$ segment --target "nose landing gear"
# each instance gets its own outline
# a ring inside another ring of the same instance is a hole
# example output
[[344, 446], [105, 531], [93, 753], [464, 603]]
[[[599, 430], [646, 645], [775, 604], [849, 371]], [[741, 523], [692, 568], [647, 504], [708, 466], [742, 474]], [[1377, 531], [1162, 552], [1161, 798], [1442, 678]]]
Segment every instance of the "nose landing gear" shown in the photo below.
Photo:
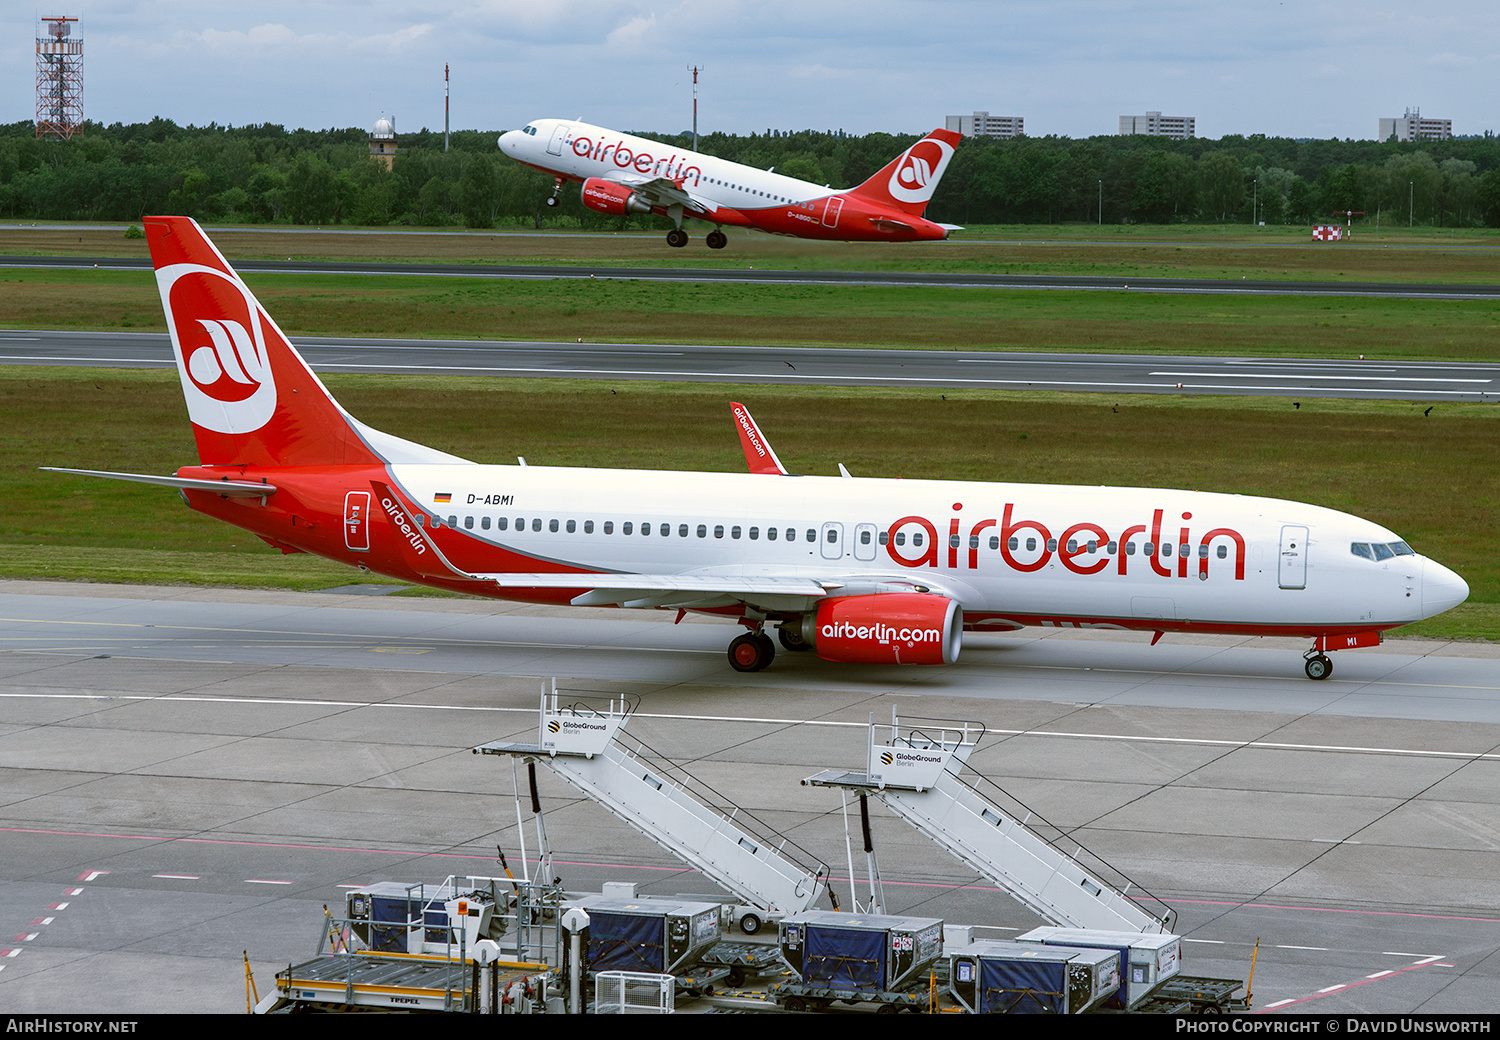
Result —
[[563, 178], [559, 177], [555, 179], [555, 186], [553, 194], [546, 199], [546, 205], [550, 207], [556, 207], [558, 204], [558, 200], [564, 184]]
[[1333, 674], [1333, 666], [1330, 658], [1315, 648], [1304, 653], [1305, 663], [1305, 672], [1308, 678], [1315, 681], [1328, 679]]

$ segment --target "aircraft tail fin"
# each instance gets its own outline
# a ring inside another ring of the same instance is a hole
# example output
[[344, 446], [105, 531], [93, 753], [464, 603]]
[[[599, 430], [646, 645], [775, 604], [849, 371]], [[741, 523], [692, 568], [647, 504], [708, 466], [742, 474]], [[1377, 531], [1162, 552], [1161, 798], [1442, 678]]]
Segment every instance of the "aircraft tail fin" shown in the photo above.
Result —
[[846, 193], [864, 198], [918, 217], [922, 216], [961, 138], [959, 133], [943, 129], [935, 129], [862, 184]]
[[143, 221], [181, 382], [202, 463], [271, 466], [377, 464], [386, 461], [364, 442], [352, 421], [325, 388], [230, 265], [191, 218], [151, 216]]
[[369, 428], [344, 411], [195, 221], [187, 217], [149, 216], [143, 221], [181, 382], [201, 461], [205, 465], [299, 466], [312, 465], [365, 465], [392, 462], [457, 463], [465, 460]]

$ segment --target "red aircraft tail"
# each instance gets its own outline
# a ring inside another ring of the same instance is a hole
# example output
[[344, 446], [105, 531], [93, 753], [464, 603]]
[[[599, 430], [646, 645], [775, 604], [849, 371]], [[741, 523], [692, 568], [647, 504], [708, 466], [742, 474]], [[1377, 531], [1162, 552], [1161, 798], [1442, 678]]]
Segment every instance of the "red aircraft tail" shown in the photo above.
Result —
[[943, 129], [935, 129], [862, 184], [846, 193], [864, 198], [914, 216], [922, 216], [961, 138], [959, 133]]
[[218, 250], [190, 217], [150, 217], [143, 221], [200, 460], [205, 465], [303, 466], [308, 465], [379, 464], [386, 460], [367, 443], [359, 426], [335, 401]]

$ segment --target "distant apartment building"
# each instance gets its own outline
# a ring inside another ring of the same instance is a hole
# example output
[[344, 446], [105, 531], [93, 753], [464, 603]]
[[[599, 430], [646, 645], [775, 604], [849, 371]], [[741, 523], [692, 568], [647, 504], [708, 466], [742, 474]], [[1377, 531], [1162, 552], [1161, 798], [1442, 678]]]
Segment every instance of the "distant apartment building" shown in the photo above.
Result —
[[1187, 116], [1164, 116], [1159, 112], [1148, 112], [1143, 115], [1123, 115], [1119, 117], [1119, 126], [1118, 135], [1123, 136], [1137, 135], [1160, 136], [1178, 140], [1185, 140], [1195, 137], [1195, 117]]
[[1405, 116], [1397, 118], [1380, 118], [1378, 141], [1385, 141], [1394, 135], [1398, 141], [1407, 142], [1418, 140], [1446, 140], [1452, 137], [1451, 120], [1425, 118], [1420, 115], [1420, 111], [1407, 108]]
[[977, 137], [982, 136], [1002, 138], [1012, 138], [1024, 136], [1024, 118], [1019, 116], [992, 116], [988, 111], [976, 111], [971, 116], [953, 115], [946, 117], [946, 128], [951, 131], [955, 131], [967, 137]]

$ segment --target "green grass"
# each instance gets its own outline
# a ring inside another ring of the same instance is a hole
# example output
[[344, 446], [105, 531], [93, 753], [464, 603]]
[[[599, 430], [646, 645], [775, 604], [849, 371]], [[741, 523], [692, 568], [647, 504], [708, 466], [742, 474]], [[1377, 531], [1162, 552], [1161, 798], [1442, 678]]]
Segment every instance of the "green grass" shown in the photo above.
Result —
[[[1482, 405], [1423, 406], [1391, 402], [1306, 400], [1298, 410], [1284, 399], [763, 387], [346, 375], [326, 380], [348, 410], [370, 424], [481, 462], [509, 462], [522, 453], [530, 464], [741, 471], [745, 465], [727, 413], [729, 400], [745, 401], [792, 471], [833, 474], [841, 461], [856, 475], [1181, 487], [1298, 499], [1348, 511], [1387, 525], [1419, 549], [1463, 573], [1473, 591], [1470, 605], [1422, 624], [1417, 632], [1437, 637], [1500, 638], [1500, 451], [1500, 410]], [[364, 580], [357, 572], [300, 555], [285, 557], [247, 534], [191, 512], [169, 490], [37, 472], [42, 465], [164, 473], [197, 460], [174, 372], [0, 368], [0, 484], [7, 505], [0, 521], [0, 572], [7, 576], [317, 588]]]
[[[1500, 305], [1494, 302], [893, 287], [681, 284], [619, 279], [525, 281], [408, 276], [252, 275], [246, 279], [270, 312], [291, 336], [429, 337], [598, 342], [737, 343], [761, 345], [1342, 357], [1474, 361], [1500, 358]], [[0, 328], [165, 330], [155, 285], [149, 272], [89, 271], [0, 271]]]

